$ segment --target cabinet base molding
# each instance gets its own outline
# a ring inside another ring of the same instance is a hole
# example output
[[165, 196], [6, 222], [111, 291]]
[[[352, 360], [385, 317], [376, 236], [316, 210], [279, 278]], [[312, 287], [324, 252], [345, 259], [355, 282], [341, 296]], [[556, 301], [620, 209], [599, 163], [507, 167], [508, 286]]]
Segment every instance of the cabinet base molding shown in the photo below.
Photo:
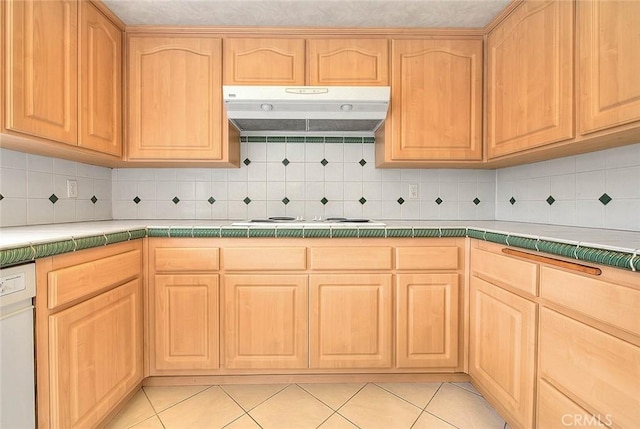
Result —
[[402, 382], [428, 383], [445, 382], [470, 382], [469, 374], [461, 373], [450, 373], [446, 374], [432, 373], [378, 374], [373, 373], [351, 374], [270, 374], [236, 375], [194, 376], [149, 377], [143, 380], [142, 386], [212, 385], [229, 384], [278, 384], [301, 383], [335, 383]]

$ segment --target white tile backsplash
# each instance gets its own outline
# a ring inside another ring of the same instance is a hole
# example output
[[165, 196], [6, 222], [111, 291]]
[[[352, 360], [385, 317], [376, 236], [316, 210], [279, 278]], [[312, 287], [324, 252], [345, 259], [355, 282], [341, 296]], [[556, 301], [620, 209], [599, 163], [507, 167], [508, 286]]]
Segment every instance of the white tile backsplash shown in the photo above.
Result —
[[[588, 227], [630, 230], [640, 231], [640, 143], [616, 148], [521, 166], [498, 169], [496, 173], [496, 220], [517, 221]], [[605, 193], [612, 199], [605, 205], [598, 199]], [[550, 205], [546, 200], [550, 195], [555, 200]], [[516, 201], [513, 205], [508, 201], [512, 196]]]
[[[65, 160], [23, 153], [0, 148], [0, 222], [1, 227], [112, 219], [112, 169]], [[67, 179], [77, 180], [78, 190], [78, 198], [66, 198]], [[59, 199], [53, 203], [49, 198], [54, 194]], [[90, 199], [94, 196], [98, 199], [95, 203]], [[132, 184], [136, 185], [138, 180], [132, 180]]]

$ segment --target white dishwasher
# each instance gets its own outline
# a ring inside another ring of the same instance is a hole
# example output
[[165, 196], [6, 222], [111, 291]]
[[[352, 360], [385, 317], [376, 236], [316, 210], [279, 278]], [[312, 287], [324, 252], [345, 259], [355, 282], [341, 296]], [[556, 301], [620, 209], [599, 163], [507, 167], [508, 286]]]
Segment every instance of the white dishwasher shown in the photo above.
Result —
[[34, 309], [32, 301], [35, 294], [35, 263], [31, 263], [22, 265], [0, 269], [0, 428], [23, 429], [35, 428], [34, 334]]

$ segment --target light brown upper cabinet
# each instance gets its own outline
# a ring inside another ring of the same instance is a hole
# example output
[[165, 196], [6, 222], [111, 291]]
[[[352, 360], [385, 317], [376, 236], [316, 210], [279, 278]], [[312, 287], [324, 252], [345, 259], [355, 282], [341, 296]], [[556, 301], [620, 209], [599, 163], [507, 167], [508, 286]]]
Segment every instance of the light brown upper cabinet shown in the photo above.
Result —
[[226, 121], [222, 110], [221, 77], [222, 43], [221, 38], [180, 36], [164, 37], [149, 37], [137, 35], [129, 37], [128, 62], [128, 159], [134, 161], [209, 161], [228, 162], [230, 158]]
[[307, 44], [307, 62], [308, 84], [313, 86], [334, 85], [365, 86], [384, 86], [389, 85], [388, 60], [388, 39], [308, 39]]
[[528, 1], [513, 12], [487, 36], [487, 88], [487, 152], [490, 159], [569, 139], [574, 136], [573, 121], [573, 50], [574, 2], [553, 0], [549, 1]]
[[305, 85], [305, 39], [249, 38], [227, 38], [224, 42], [224, 85]]
[[640, 14], [640, 1], [592, 1], [577, 1], [577, 40], [579, 75], [578, 85], [579, 133], [584, 134], [640, 120], [640, 36], [640, 25], [638, 21]]
[[44, 1], [27, 0], [6, 2], [7, 49], [6, 53], [7, 105], [5, 126], [7, 130], [89, 149], [111, 155], [120, 156], [122, 151], [121, 104], [121, 60], [122, 38], [121, 31], [89, 2], [65, 1], [58, 0]]
[[81, 12], [79, 45], [80, 55], [80, 125], [78, 146], [117, 156], [122, 156], [122, 35], [118, 28], [107, 19], [94, 7], [90, 3], [83, 1], [80, 7]]
[[386, 122], [383, 139], [377, 136], [377, 141], [384, 152], [383, 156], [378, 149], [377, 164], [411, 161], [482, 160], [482, 40], [392, 40], [392, 91], [390, 113]]

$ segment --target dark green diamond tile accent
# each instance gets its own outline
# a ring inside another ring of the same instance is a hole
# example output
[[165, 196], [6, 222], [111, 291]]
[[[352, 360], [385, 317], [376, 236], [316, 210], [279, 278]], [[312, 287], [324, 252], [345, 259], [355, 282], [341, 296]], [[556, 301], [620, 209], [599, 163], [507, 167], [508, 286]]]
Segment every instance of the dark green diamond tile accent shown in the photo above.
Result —
[[325, 137], [325, 143], [343, 143], [344, 141], [343, 137]]
[[169, 228], [150, 228], [148, 231], [148, 236], [151, 237], [169, 237], [170, 232]]
[[361, 197], [358, 201], [363, 205], [368, 201], [363, 197]]
[[344, 143], [363, 143], [363, 138], [361, 137], [344, 137]]
[[327, 238], [331, 237], [331, 232], [329, 228], [306, 228], [302, 231], [304, 232], [304, 237], [307, 238]]
[[133, 200], [135, 204], [138, 204], [141, 200], [140, 198], [136, 196]]
[[324, 166], [325, 166], [329, 163], [326, 159], [322, 159], [322, 161], [320, 163]]
[[216, 201], [214, 197], [213, 199], [212, 195], [207, 201], [211, 204], [214, 204]]
[[96, 203], [98, 200], [96, 196], [94, 194], [90, 200], [93, 204], [97, 204]]
[[323, 205], [325, 205], [330, 201], [327, 198], [323, 197], [320, 201]]
[[509, 202], [512, 204], [510, 205], [514, 205], [516, 203], [516, 199], [513, 197], [512, 196], [509, 200]]
[[429, 237], [439, 237], [440, 235], [440, 231], [439, 229], [429, 228], [414, 228], [414, 237], [418, 237], [422, 238]]
[[604, 205], [606, 206], [612, 199], [607, 193], [604, 193], [603, 195], [599, 197], [599, 201]]
[[357, 238], [358, 236], [358, 229], [356, 228], [334, 228], [332, 231], [332, 237], [337, 238]]
[[4, 198], [4, 197], [1, 193], [0, 195], [0, 200], [1, 202]]
[[286, 197], [281, 200], [284, 205], [286, 205], [291, 201]]
[[282, 160], [282, 163], [285, 167], [290, 164], [290, 161], [286, 158]]
[[267, 142], [267, 137], [265, 136], [249, 136], [248, 138], [248, 142], [265, 143]]
[[375, 138], [373, 137], [364, 137], [363, 139], [363, 143], [367, 144], [371, 144], [375, 143]]
[[286, 137], [284, 136], [267, 136], [267, 143], [282, 143], [286, 141]]
[[413, 235], [413, 229], [409, 228], [387, 228], [387, 237], [412, 237]]
[[248, 229], [249, 233], [249, 237], [268, 238], [275, 238], [276, 236], [276, 229], [274, 228], [250, 228]]
[[402, 197], [401, 197], [397, 200], [398, 204], [402, 205], [405, 201]]
[[440, 236], [443, 237], [465, 237], [466, 235], [466, 229], [462, 228], [442, 228]]
[[485, 240], [488, 241], [505, 245], [507, 245], [507, 243], [508, 235], [498, 233], [490, 232], [486, 232], [485, 236]]
[[170, 231], [170, 236], [173, 237], [189, 238], [193, 236], [193, 229], [191, 228], [171, 228]]
[[359, 236], [362, 238], [380, 238], [385, 237], [385, 228], [370, 228], [366, 227], [364, 228], [360, 228], [359, 232]]
[[180, 201], [180, 200], [176, 195], [172, 200], [173, 203], [177, 205]]
[[129, 233], [127, 232], [118, 232], [116, 233], [106, 234], [106, 244], [112, 244], [129, 240]]
[[476, 197], [475, 199], [474, 197], [473, 203], [476, 205], [478, 205], [481, 201]]
[[276, 232], [277, 237], [288, 238], [301, 238], [304, 236], [304, 232], [302, 228], [279, 228]]
[[220, 228], [197, 228], [197, 227], [193, 229], [193, 237], [198, 238], [204, 238], [219, 237], [220, 235]]
[[549, 196], [546, 200], [546, 202], [550, 205], [551, 205], [557, 200], [551, 196]]
[[245, 160], [244, 158], [243, 164], [247, 166], [252, 162], [247, 158]]
[[440, 205], [443, 201], [440, 197], [439, 197], [435, 200], [436, 204]]
[[483, 240], [485, 235], [485, 232], [480, 230], [470, 229], [467, 232], [467, 236], [471, 238], [479, 239]]
[[137, 230], [132, 230], [130, 231], [131, 235], [131, 239], [138, 239], [145, 238], [147, 235], [147, 230], [145, 229], [141, 229]]
[[364, 167], [367, 163], [364, 159], [361, 159], [359, 162], [360, 165]]
[[54, 194], [52, 194], [49, 198], [50, 202], [54, 204], [60, 199]]
[[242, 201], [247, 205], [249, 205], [251, 203], [251, 199], [248, 197], [247, 197]]
[[289, 143], [304, 143], [305, 141], [305, 137], [301, 136], [287, 136], [286, 138], [286, 142]]
[[220, 236], [223, 238], [240, 238], [247, 237], [248, 235], [248, 228], [241, 228], [225, 227], [221, 227], [220, 232]]
[[324, 137], [310, 136], [309, 137], [305, 137], [305, 142], [308, 143], [324, 143]]

